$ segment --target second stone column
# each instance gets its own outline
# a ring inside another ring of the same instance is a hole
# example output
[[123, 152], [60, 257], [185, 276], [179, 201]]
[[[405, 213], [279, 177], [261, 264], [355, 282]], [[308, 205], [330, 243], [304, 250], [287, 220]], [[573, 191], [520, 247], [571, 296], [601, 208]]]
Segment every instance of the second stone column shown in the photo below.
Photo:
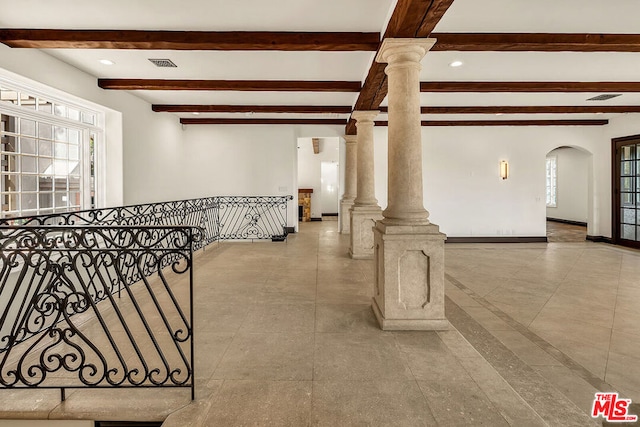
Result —
[[374, 251], [374, 240], [373, 229], [376, 221], [382, 219], [382, 212], [375, 195], [373, 131], [375, 118], [379, 111], [353, 111], [352, 118], [356, 120], [357, 136], [357, 194], [351, 211], [350, 238], [350, 256], [355, 259], [369, 259], [373, 257]]
[[351, 218], [350, 211], [353, 205], [356, 196], [357, 170], [357, 146], [356, 135], [345, 135], [344, 137], [346, 144], [345, 157], [345, 191], [340, 203], [340, 232], [343, 234], [350, 234], [350, 226]]

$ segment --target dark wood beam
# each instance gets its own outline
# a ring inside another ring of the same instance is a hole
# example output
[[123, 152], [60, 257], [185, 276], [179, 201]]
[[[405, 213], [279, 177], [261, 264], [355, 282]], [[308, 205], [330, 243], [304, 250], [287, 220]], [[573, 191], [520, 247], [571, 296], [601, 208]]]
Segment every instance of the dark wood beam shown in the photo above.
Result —
[[359, 32], [250, 32], [234, 31], [224, 32], [202, 31], [149, 31], [127, 30], [71, 30], [49, 29], [0, 29], [0, 42], [13, 48], [63, 49], [114, 49], [179, 50], [267, 50], [292, 51], [377, 51], [381, 34], [372, 32], [367, 33]]
[[[596, 106], [443, 106], [421, 107], [421, 114], [554, 114], [599, 113], [640, 113], [640, 106], [624, 106], [598, 105]], [[379, 109], [382, 113], [388, 112], [388, 108], [380, 106]]]
[[529, 51], [562, 52], [570, 51], [577, 52], [640, 52], [640, 34], [590, 34], [582, 33], [578, 34], [548, 33], [434, 33], [430, 35], [438, 40], [431, 50], [436, 51]]
[[598, 92], [596, 93], [607, 92], [613, 93], [620, 92], [640, 92], [640, 82], [532, 82], [508, 82], [466, 81], [437, 81], [433, 82], [421, 82], [421, 92], [566, 92]]
[[[600, 126], [608, 124], [608, 120], [475, 120], [461, 121], [422, 121], [420, 126], [445, 126], [449, 127], [454, 126]], [[375, 121], [375, 125], [384, 127], [389, 125], [387, 121]]]
[[324, 114], [328, 113], [337, 114], [351, 114], [351, 106], [311, 106], [289, 105], [178, 105], [152, 104], [152, 110], [156, 112], [175, 112], [173, 113], [186, 112], [215, 113], [287, 113]]
[[253, 119], [209, 118], [181, 118], [179, 123], [187, 125], [205, 124], [226, 125], [345, 125], [345, 119]]
[[340, 81], [295, 81], [273, 80], [173, 80], [151, 79], [98, 79], [98, 86], [104, 89], [125, 90], [187, 90], [230, 91], [296, 91], [319, 92], [358, 92], [360, 88], [360, 82]]
[[[411, 38], [428, 37], [453, 2], [453, 0], [398, 0], [384, 34], [384, 38], [395, 38], [406, 37]], [[387, 94], [387, 83], [384, 71], [386, 64], [381, 64], [373, 61], [353, 110], [376, 110]], [[356, 134], [355, 120], [350, 120], [345, 130], [346, 134]]]

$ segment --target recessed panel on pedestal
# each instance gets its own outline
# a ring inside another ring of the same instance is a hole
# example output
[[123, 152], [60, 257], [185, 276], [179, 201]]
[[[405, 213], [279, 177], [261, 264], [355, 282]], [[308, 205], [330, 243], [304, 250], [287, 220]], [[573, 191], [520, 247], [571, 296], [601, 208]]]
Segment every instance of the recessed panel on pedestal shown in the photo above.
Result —
[[422, 250], [407, 250], [398, 260], [398, 283], [404, 284], [399, 289], [399, 302], [403, 305], [405, 309], [423, 309], [430, 301], [430, 257], [425, 254]]

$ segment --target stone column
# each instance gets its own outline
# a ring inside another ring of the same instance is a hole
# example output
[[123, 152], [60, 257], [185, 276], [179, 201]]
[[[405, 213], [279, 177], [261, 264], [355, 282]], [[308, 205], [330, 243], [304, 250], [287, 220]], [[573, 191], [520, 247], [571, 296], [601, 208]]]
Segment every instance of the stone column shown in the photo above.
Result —
[[379, 111], [354, 111], [351, 117], [356, 120], [357, 136], [357, 194], [351, 211], [350, 256], [355, 259], [373, 259], [374, 249], [373, 227], [376, 221], [382, 219], [382, 213], [375, 197], [374, 161], [373, 135], [374, 118], [378, 115]]
[[429, 215], [423, 204], [421, 124], [420, 111], [420, 61], [434, 43], [436, 39], [385, 39], [376, 58], [377, 62], [388, 64], [384, 71], [388, 77], [388, 206], [383, 213], [384, 219], [377, 222], [374, 230], [375, 250], [375, 286], [373, 302], [373, 309], [382, 330], [441, 330], [450, 327], [444, 312], [444, 241], [446, 236], [439, 232], [439, 227], [428, 220]]
[[353, 205], [356, 195], [357, 167], [357, 152], [356, 135], [345, 135], [344, 138], [346, 142], [345, 169], [345, 190], [340, 205], [340, 232], [343, 234], [350, 234], [350, 210]]

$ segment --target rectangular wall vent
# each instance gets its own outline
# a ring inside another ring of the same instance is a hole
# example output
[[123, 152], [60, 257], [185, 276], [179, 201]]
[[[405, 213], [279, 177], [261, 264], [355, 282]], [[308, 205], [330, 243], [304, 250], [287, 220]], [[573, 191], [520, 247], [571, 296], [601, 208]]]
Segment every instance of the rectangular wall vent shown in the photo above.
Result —
[[620, 94], [603, 94], [587, 99], [587, 101], [602, 101], [611, 99], [622, 95]]
[[158, 67], [178, 68], [176, 67], [178, 66], [169, 59], [149, 59], [150, 63], [151, 62]]

